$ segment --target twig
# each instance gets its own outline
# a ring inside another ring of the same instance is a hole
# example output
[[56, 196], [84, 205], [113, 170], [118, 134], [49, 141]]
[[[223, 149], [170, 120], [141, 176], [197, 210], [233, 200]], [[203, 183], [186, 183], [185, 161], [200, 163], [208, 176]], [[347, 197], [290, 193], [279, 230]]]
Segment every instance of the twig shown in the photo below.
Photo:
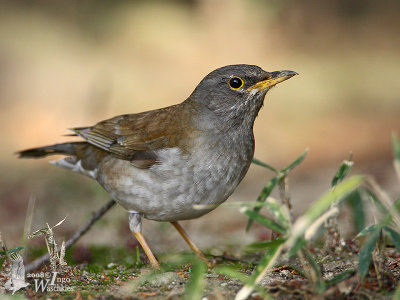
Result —
[[23, 246], [26, 246], [27, 242], [27, 240], [26, 240], [28, 236], [31, 231], [31, 228], [33, 217], [36, 198], [36, 197], [32, 195], [29, 197], [29, 199], [26, 216], [25, 221], [23, 239]]
[[290, 218], [290, 221], [293, 222], [293, 218], [292, 209], [291, 199], [289, 191], [289, 180], [287, 176], [285, 176], [283, 180], [279, 182], [279, 188], [280, 196], [282, 203], [286, 205], [288, 209]]
[[[103, 206], [93, 214], [92, 218], [73, 235], [65, 244], [65, 248], [67, 249], [77, 242], [81, 236], [82, 236], [91, 228], [93, 224], [103, 216], [116, 202], [112, 198]], [[48, 253], [38, 258], [26, 266], [25, 269], [26, 272], [30, 272], [36, 269], [41, 265], [50, 259], [49, 255]], [[58, 252], [61, 251], [61, 245], [57, 250]]]
[[336, 254], [340, 253], [344, 250], [343, 249], [344, 242], [339, 231], [338, 224], [338, 217], [339, 213], [338, 204], [334, 202], [331, 206], [331, 208], [335, 209], [335, 213], [325, 222], [326, 224], [327, 237], [325, 243], [324, 249], [329, 253], [332, 252]]

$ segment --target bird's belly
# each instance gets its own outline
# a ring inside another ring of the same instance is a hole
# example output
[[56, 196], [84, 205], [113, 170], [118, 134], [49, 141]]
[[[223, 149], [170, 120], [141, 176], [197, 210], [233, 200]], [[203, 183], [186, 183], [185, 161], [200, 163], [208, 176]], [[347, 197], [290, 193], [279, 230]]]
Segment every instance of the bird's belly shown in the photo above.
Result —
[[161, 221], [175, 221], [195, 218], [205, 214], [223, 202], [229, 197], [243, 177], [247, 170], [249, 165], [237, 164], [236, 157], [207, 156], [207, 161], [201, 158], [200, 154], [190, 158], [184, 156], [178, 148], [164, 149], [158, 155], [161, 159], [161, 163], [153, 165], [150, 169], [139, 169], [135, 167], [128, 161], [111, 158], [104, 161], [98, 173], [98, 181], [111, 195], [119, 204], [129, 211], [133, 211], [144, 214], [144, 218]]

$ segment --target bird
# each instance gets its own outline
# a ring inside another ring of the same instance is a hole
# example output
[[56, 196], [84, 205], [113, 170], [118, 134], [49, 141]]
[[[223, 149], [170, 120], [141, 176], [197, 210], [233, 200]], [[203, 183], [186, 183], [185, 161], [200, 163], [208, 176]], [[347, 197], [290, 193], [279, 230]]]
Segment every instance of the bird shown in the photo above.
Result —
[[218, 68], [204, 77], [187, 99], [178, 104], [145, 112], [121, 115], [99, 122], [93, 126], [72, 128], [72, 134], [81, 137], [81, 141], [69, 142], [29, 149], [17, 152], [20, 158], [39, 158], [51, 155], [64, 155], [65, 157], [50, 163], [87, 176], [97, 181], [113, 198], [119, 204], [129, 212], [129, 228], [140, 244], [154, 269], [160, 266], [142, 233], [142, 218], [163, 222], [169, 222], [173, 225], [195, 253], [205, 259], [204, 255], [177, 221], [194, 219], [204, 215], [222, 204], [234, 191], [249, 169], [254, 154], [255, 142], [253, 130], [254, 122], [264, 102], [265, 95], [274, 86], [296, 75], [296, 72], [288, 70], [268, 72], [255, 65], [237, 64]]
[[17, 291], [22, 288], [24, 288], [28, 286], [30, 284], [25, 282], [25, 269], [22, 256], [17, 252], [14, 252], [9, 255], [9, 258], [11, 262], [11, 268], [10, 275], [8, 281], [4, 284], [5, 289], [12, 291], [12, 296]]

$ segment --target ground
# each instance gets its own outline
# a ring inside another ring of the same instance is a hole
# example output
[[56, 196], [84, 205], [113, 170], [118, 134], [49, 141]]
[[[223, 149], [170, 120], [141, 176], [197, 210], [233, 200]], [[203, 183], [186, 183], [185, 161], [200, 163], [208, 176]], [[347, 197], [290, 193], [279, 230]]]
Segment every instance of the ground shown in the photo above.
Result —
[[[27, 289], [21, 290], [15, 294], [30, 299], [44, 299], [64, 297], [66, 299], [110, 299], [180, 299], [187, 298], [191, 291], [189, 286], [190, 276], [195, 273], [190, 263], [185, 264], [167, 263], [175, 260], [171, 255], [161, 255], [161, 261], [165, 263], [162, 271], [153, 272], [141, 254], [133, 264], [119, 263], [129, 254], [120, 249], [100, 248], [68, 250], [67, 259], [79, 256], [88, 249], [91, 253], [90, 263], [82, 263], [75, 265], [71, 265], [71, 269], [59, 277], [65, 282], [60, 285], [72, 291], [64, 292], [47, 292], [43, 293], [34, 291], [35, 284], [33, 278], [29, 278], [30, 285]], [[321, 249], [312, 249], [320, 265], [327, 288], [321, 295], [325, 299], [391, 299], [400, 277], [400, 254], [392, 248], [385, 248], [385, 254], [386, 260], [380, 272], [379, 281], [372, 265], [366, 279], [361, 283], [357, 270], [358, 247], [353, 242], [349, 241], [347, 249], [337, 256], [329, 255], [322, 253]], [[304, 276], [303, 270], [298, 260], [281, 261], [261, 282], [261, 289], [252, 293], [249, 299], [262, 299], [264, 290], [275, 299], [310, 299], [318, 295], [314, 288]], [[237, 258], [225, 253], [219, 256], [206, 255], [213, 265], [204, 274], [204, 288], [201, 295], [209, 299], [233, 299], [243, 285], [240, 280], [222, 275], [218, 271], [220, 266], [232, 265], [241, 273], [250, 275], [262, 256], [258, 253]], [[33, 272], [35, 274], [50, 272], [49, 266], [45, 266]], [[5, 275], [6, 265], [0, 278], [1, 286], [8, 279]], [[343, 274], [343, 278], [331, 281], [337, 274]], [[114, 261], [104, 261], [113, 258]]]

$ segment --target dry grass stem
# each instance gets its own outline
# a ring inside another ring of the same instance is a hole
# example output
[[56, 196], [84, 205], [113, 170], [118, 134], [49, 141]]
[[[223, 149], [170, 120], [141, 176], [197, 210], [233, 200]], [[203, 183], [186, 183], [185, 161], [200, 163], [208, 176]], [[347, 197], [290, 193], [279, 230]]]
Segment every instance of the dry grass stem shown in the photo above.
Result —
[[[93, 214], [92, 218], [75, 233], [70, 239], [65, 242], [65, 249], [67, 249], [78, 241], [80, 237], [90, 230], [94, 223], [100, 219], [111, 207], [115, 205], [115, 201], [113, 199], [109, 200], [109, 201]], [[45, 254], [37, 259], [26, 266], [26, 272], [31, 272], [50, 259], [50, 254]], [[62, 250], [60, 246], [57, 252]]]

